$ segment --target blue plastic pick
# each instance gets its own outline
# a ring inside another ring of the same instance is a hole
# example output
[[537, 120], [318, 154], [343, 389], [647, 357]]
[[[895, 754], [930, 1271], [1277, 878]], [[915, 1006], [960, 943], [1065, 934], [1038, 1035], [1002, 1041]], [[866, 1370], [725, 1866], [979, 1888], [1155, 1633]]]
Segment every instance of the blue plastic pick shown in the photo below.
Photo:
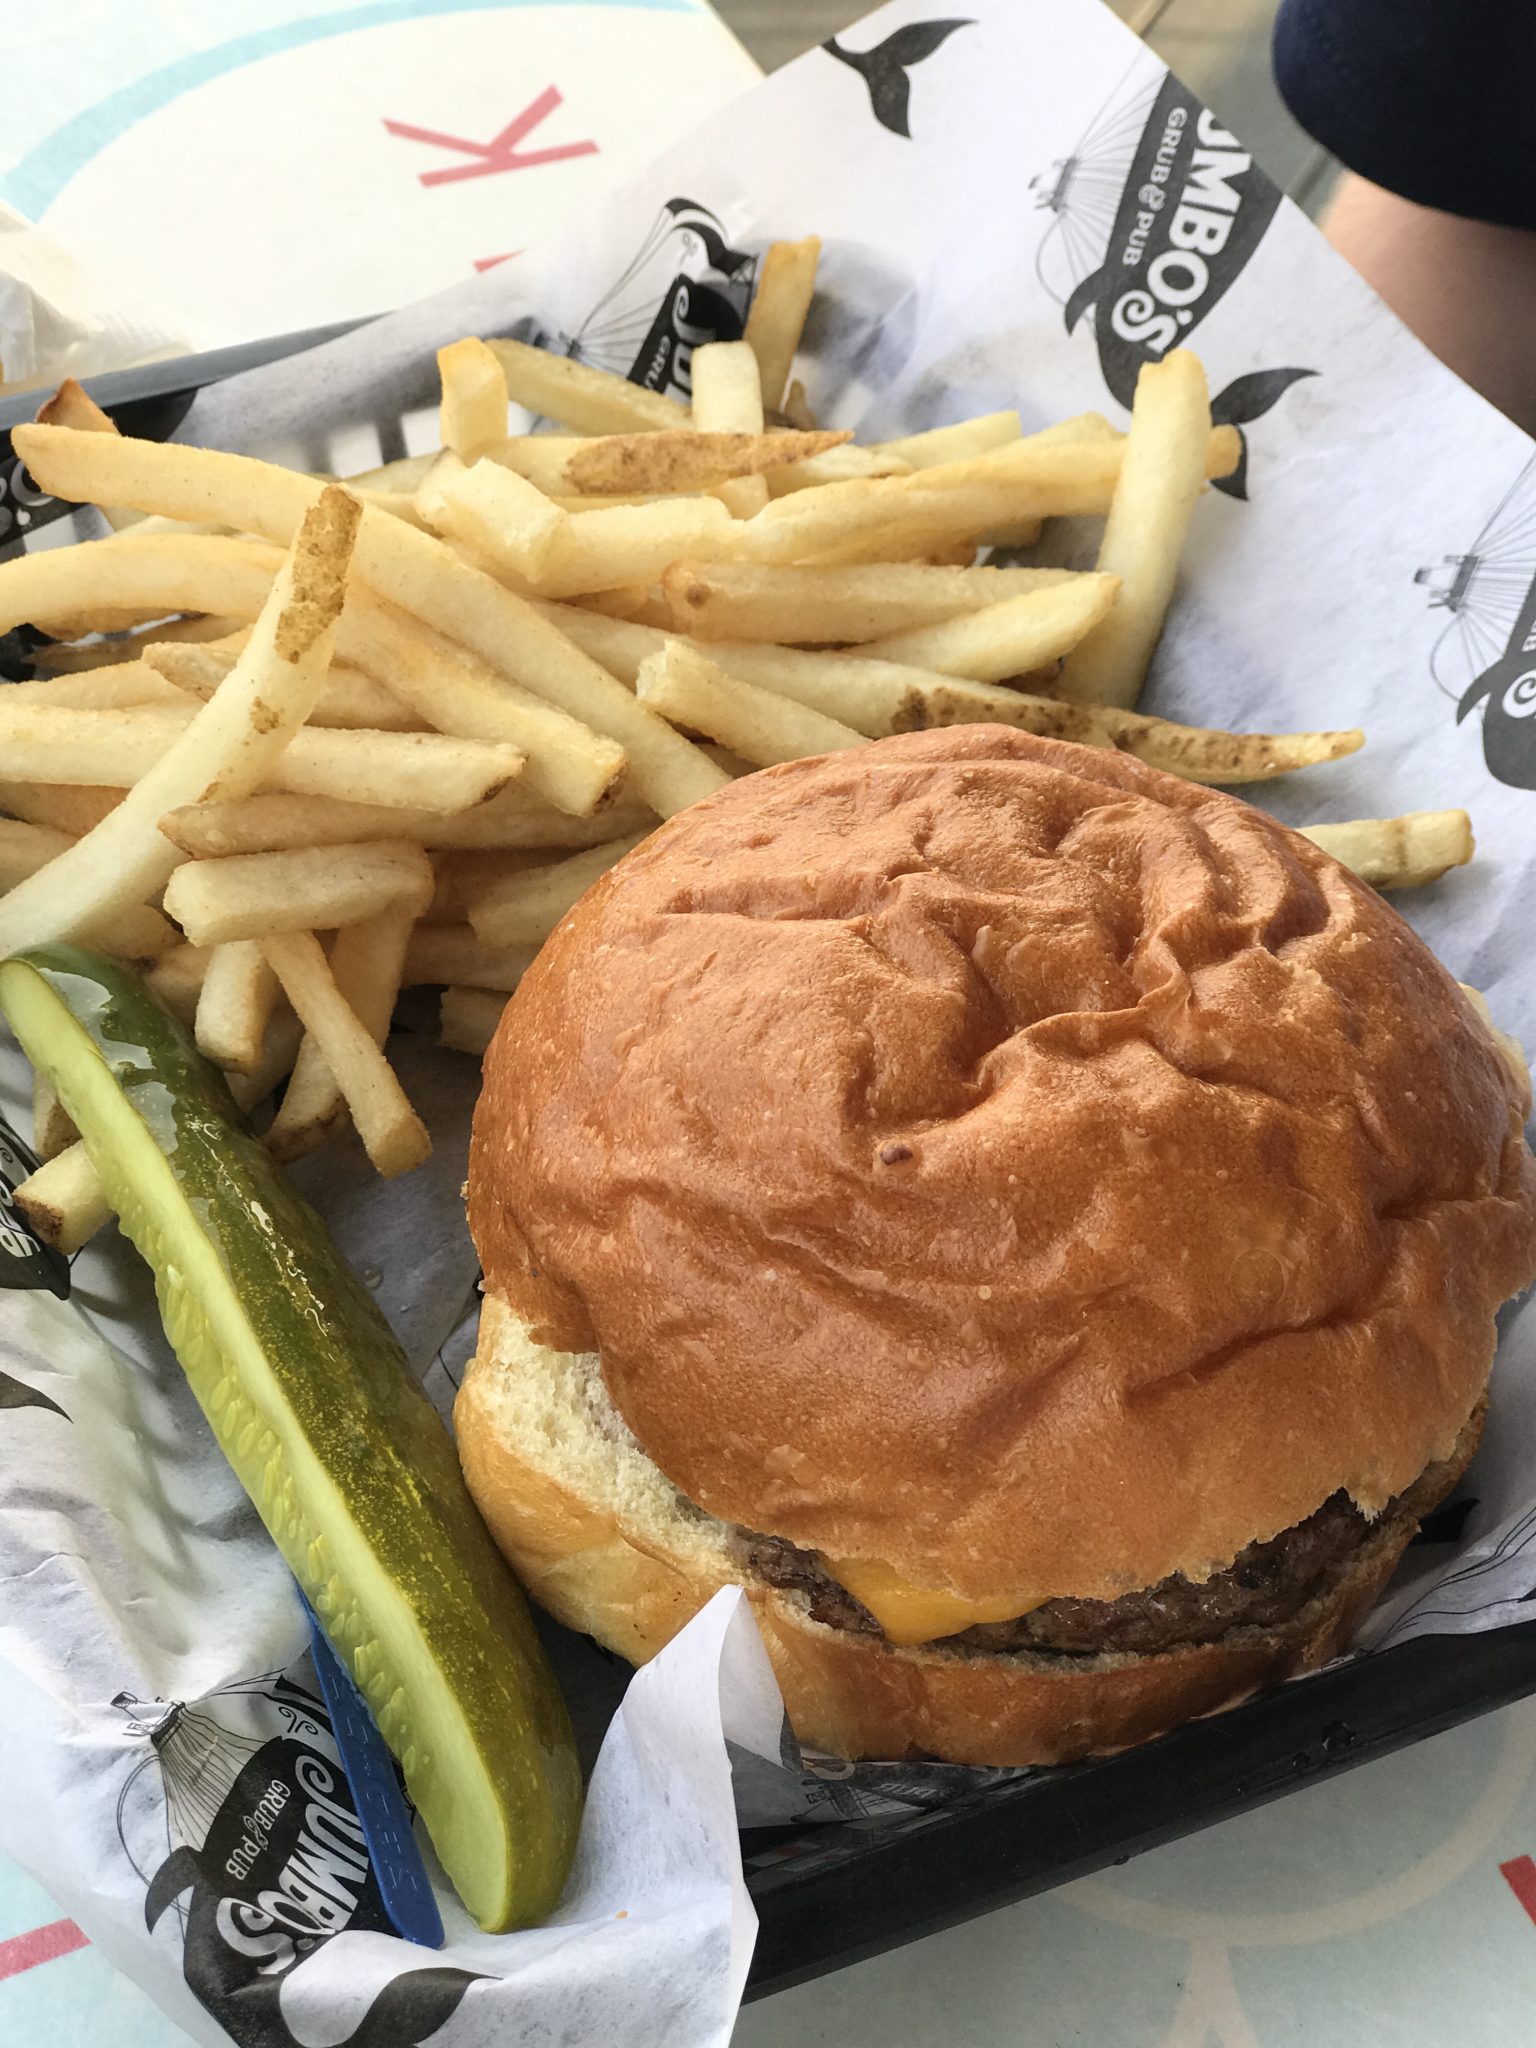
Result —
[[313, 1661], [322, 1695], [330, 1713], [333, 1733], [369, 1852], [385, 1910], [398, 1935], [416, 1944], [435, 1949], [444, 1945], [444, 1927], [422, 1857], [415, 1841], [410, 1812], [401, 1791], [392, 1758], [362, 1694], [332, 1648], [302, 1589], [298, 1592], [310, 1629]]

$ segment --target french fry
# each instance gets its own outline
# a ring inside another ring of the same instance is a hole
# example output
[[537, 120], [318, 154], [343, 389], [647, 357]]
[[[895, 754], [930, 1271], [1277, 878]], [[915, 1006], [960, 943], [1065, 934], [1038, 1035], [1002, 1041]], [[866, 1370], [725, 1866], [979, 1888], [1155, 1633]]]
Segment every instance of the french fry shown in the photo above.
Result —
[[1003, 410], [961, 421], [948, 426], [923, 431], [874, 444], [866, 451], [874, 456], [893, 457], [917, 469], [970, 458], [1022, 438], [1022, 424], [1017, 410]]
[[[664, 816], [718, 787], [710, 764], [512, 592], [460, 560], [447, 544], [365, 506], [357, 535], [354, 573], [506, 675], [536, 682], [538, 695], [617, 741], [628, 757], [634, 790]], [[13, 436], [25, 436], [24, 457], [41, 486], [65, 497], [90, 497], [99, 490], [155, 510], [218, 509], [231, 525], [283, 539], [292, 531], [319, 485], [308, 478], [244, 456], [31, 426], [15, 428]], [[0, 566], [0, 620], [20, 604], [18, 623], [26, 616], [26, 594], [49, 582], [42, 553]], [[132, 540], [98, 545], [96, 555], [127, 553]], [[183, 549], [195, 543], [159, 541], [142, 547]], [[205, 550], [241, 546], [209, 539], [196, 544]], [[344, 654], [372, 673], [371, 664], [344, 646]], [[59, 550], [55, 557], [87, 551]]]
[[706, 742], [702, 748], [731, 780], [756, 772], [756, 765], [715, 742]]
[[672, 564], [661, 579], [670, 617], [661, 623], [641, 612], [618, 612], [647, 624], [662, 623], [698, 639], [825, 644], [861, 642], [911, 631], [1072, 580], [1073, 572], [1057, 569], [979, 567], [950, 569], [901, 562], [839, 569], [684, 561]]
[[[125, 800], [65, 852], [0, 899], [0, 954], [94, 927], [163, 886], [181, 855], [158, 831], [156, 821], [167, 811], [204, 797], [215, 787], [227, 798], [248, 794], [275, 765], [319, 696], [329, 658], [358, 520], [356, 505], [340, 489], [327, 489], [314, 510], [302, 518], [290, 555], [274, 584], [245, 655], [215, 696], [174, 739]], [[81, 440], [117, 446], [117, 437], [84, 435]], [[54, 717], [112, 717], [124, 714], [75, 712]]]
[[810, 406], [804, 381], [792, 377], [785, 392], [781, 405], [780, 414], [787, 425], [804, 431], [815, 431], [819, 424], [814, 409]]
[[392, 905], [406, 903], [417, 916], [431, 899], [434, 883], [430, 862], [421, 848], [404, 842], [382, 841], [351, 846], [232, 856], [222, 859], [188, 862], [174, 872], [164, 894], [167, 909], [194, 945], [216, 947], [229, 940], [264, 939], [273, 934], [336, 928], [368, 920]]
[[738, 530], [725, 506], [714, 498], [688, 497], [570, 515], [540, 569], [530, 579], [535, 590], [546, 597], [563, 597], [653, 581], [680, 555], [729, 553], [731, 535]]
[[486, 343], [502, 366], [511, 400], [537, 416], [552, 418], [579, 434], [596, 435], [687, 427], [690, 415], [678, 402], [595, 367], [515, 341], [492, 339]]
[[144, 704], [175, 702], [179, 693], [148, 663], [141, 659], [74, 674], [58, 674], [47, 678], [7, 685], [3, 696], [6, 704], [33, 703], [84, 709], [112, 709]]
[[[1067, 443], [1123, 444], [1128, 436], [1099, 412], [1090, 410], [1057, 422], [1026, 437], [1033, 449], [1060, 446]], [[1236, 446], [1230, 429], [1225, 434], [1216, 429], [1210, 441], [1207, 460], [1213, 465], [1212, 474], [1218, 473], [1215, 466], [1221, 460], [1227, 461], [1229, 467], [1236, 458]]]
[[10, 890], [32, 873], [68, 849], [76, 835], [9, 818], [0, 818], [0, 893]]
[[417, 493], [417, 503], [437, 532], [464, 543], [524, 578], [537, 578], [568, 523], [566, 513], [537, 487], [516, 471], [484, 458], [471, 467], [439, 465]]
[[223, 1069], [243, 1073], [255, 1073], [263, 1059], [267, 1028], [277, 997], [277, 979], [252, 938], [214, 944], [206, 968], [195, 1014], [194, 1034], [200, 1051]]
[[67, 786], [0, 781], [0, 808], [14, 818], [76, 839], [92, 829], [124, 800], [122, 789], [99, 786]]
[[183, 943], [175, 947], [158, 961], [145, 977], [148, 985], [166, 1007], [189, 1027], [193, 1027], [203, 982], [211, 955], [211, 949]]
[[311, 728], [297, 735], [267, 780], [267, 786], [299, 794], [323, 795], [363, 803], [451, 812], [469, 808], [500, 791], [520, 774], [526, 759], [518, 748], [433, 732], [400, 733]]
[[481, 849], [574, 848], [598, 843], [655, 822], [655, 814], [630, 800], [620, 800], [594, 817], [574, 818], [561, 813], [513, 786], [470, 810], [454, 814], [355, 803], [336, 799], [268, 793], [233, 802], [206, 802], [183, 807], [160, 818], [159, 828], [172, 843], [195, 858], [404, 838], [427, 847]]
[[[829, 551], [872, 542], [878, 536], [887, 559], [903, 545], [945, 544], [1043, 517], [1108, 512], [1128, 442], [1084, 438], [1081, 422], [1068, 422], [1060, 428], [996, 447], [980, 455], [916, 470], [906, 477], [856, 479], [775, 499], [758, 517], [739, 528], [737, 558], [773, 562], [831, 559]], [[1240, 454], [1235, 429], [1210, 429], [1205, 442], [1206, 474], [1229, 474]]]
[[[764, 402], [757, 357], [747, 341], [706, 344], [694, 351], [691, 361], [692, 412], [695, 429], [712, 434], [763, 435], [764, 425]], [[753, 474], [721, 485], [716, 494], [734, 518], [750, 518], [768, 503], [769, 488], [765, 476]]]
[[[673, 639], [681, 636], [641, 623], [601, 613], [581, 605], [540, 601], [536, 601], [541, 614], [617, 680], [632, 689], [641, 663], [652, 654], [658, 653]], [[720, 662], [727, 649], [719, 643], [698, 649]]]
[[672, 609], [660, 585], [617, 586], [614, 590], [585, 593], [574, 601], [584, 608], [618, 618], [632, 620], [666, 630], [672, 626]]
[[864, 736], [839, 721], [733, 677], [697, 651], [673, 639], [641, 663], [636, 680], [637, 695], [663, 715], [707, 735], [759, 767], [864, 744]]
[[[431, 725], [461, 737], [519, 746], [529, 755], [526, 771], [533, 786], [560, 807], [581, 815], [597, 806], [624, 768], [623, 748], [355, 585], [337, 629], [342, 658], [372, 675]], [[151, 610], [162, 610], [216, 590], [221, 604], [240, 607], [254, 620], [266, 599], [282, 553], [261, 543], [231, 539], [143, 540], [131, 536], [109, 547], [93, 544], [32, 555], [0, 567], [0, 605], [7, 594], [22, 613], [40, 598], [45, 604], [62, 583], [75, 587], [88, 578], [104, 589], [127, 587], [143, 594]]]
[[1109, 613], [1116, 600], [1119, 580], [1110, 574], [1082, 576], [1021, 594], [953, 619], [891, 635], [870, 643], [860, 651], [866, 658], [893, 660], [942, 674], [992, 682], [1046, 668], [1079, 644]]
[[0, 756], [18, 778], [65, 785], [116, 784], [126, 789], [150, 771], [189, 726], [198, 708], [178, 692], [178, 700], [154, 706], [112, 710], [79, 708], [24, 701], [12, 702], [8, 691], [0, 696]]
[[776, 467], [766, 472], [764, 478], [769, 497], [777, 497], [824, 484], [862, 477], [892, 477], [910, 474], [914, 466], [899, 457], [884, 454], [851, 443], [808, 458], [786, 467]]
[[115, 531], [112, 538], [119, 539], [130, 533], [136, 538], [151, 536], [185, 537], [203, 535], [227, 535], [230, 530], [223, 522], [188, 520], [158, 515], [145, 515], [132, 511], [126, 511], [121, 514], [124, 524]]
[[266, 1028], [260, 1062], [251, 1073], [229, 1072], [226, 1077], [230, 1092], [239, 1105], [249, 1111], [268, 1100], [278, 1084], [292, 1071], [302, 1040], [302, 1028], [297, 1017], [286, 1002], [279, 1002], [273, 1009]]
[[360, 472], [344, 479], [348, 486], [365, 492], [411, 494], [416, 491], [438, 458], [438, 451], [415, 456], [398, 458], [372, 469]]
[[[178, 652], [189, 645], [197, 655], [205, 655], [232, 664], [248, 643], [252, 629], [250, 625], [234, 623], [230, 631], [222, 635], [188, 643], [180, 638], [161, 640], [154, 629], [145, 628], [142, 660], [162, 673], [169, 673], [160, 666], [161, 658], [173, 649]], [[278, 551], [270, 549], [265, 558], [269, 563]]]
[[[561, 491], [551, 494], [551, 501], [568, 514], [579, 512], [639, 507], [655, 503], [662, 494], [646, 492], [622, 493], [580, 493], [569, 491]], [[670, 495], [706, 495], [718, 497], [723, 486], [712, 486], [701, 492], [675, 493]]]
[[1410, 813], [1385, 819], [1370, 819], [1301, 827], [1301, 833], [1377, 889], [1423, 885], [1472, 860], [1475, 847], [1469, 815], [1462, 809]]
[[227, 643], [238, 635], [238, 648], [243, 648], [252, 630], [251, 617], [239, 617], [214, 613], [204, 613], [180, 618], [168, 618], [143, 629], [146, 639], [157, 644], [184, 642], [190, 644]]
[[38, 1237], [66, 1256], [72, 1256], [111, 1219], [112, 1212], [83, 1142], [77, 1142], [48, 1161], [16, 1187], [12, 1200]]
[[1003, 520], [1106, 510], [1118, 465], [1118, 450], [1089, 448], [1049, 463], [1042, 456], [1036, 483], [1001, 481], [985, 476], [918, 495], [915, 487], [939, 470], [889, 478], [860, 478], [777, 497], [754, 520], [742, 523], [733, 541], [736, 560], [783, 564], [912, 558], [958, 539], [971, 538]]
[[431, 725], [461, 738], [520, 747], [526, 756], [522, 779], [530, 792], [570, 816], [585, 817], [599, 808], [615, 789], [625, 768], [626, 754], [620, 741], [523, 687], [483, 659], [393, 607], [354, 590], [342, 617], [339, 642], [347, 656]]
[[89, 395], [74, 377], [66, 377], [40, 408], [36, 416], [38, 422], [66, 426], [82, 431], [113, 433], [118, 431], [112, 419]]
[[[1115, 747], [1188, 780], [1217, 785], [1255, 783], [1354, 753], [1365, 741], [1359, 730], [1290, 734], [1240, 734], [1189, 727], [1108, 706], [1077, 706], [999, 686], [949, 678], [901, 664], [864, 658], [863, 653], [817, 652], [765, 644], [718, 642], [702, 649], [723, 672], [749, 686], [792, 699], [871, 738], [953, 724], [993, 723], [1090, 746]], [[633, 623], [578, 613], [566, 621], [569, 631], [620, 680], [635, 682], [643, 663], [671, 643], [665, 634]], [[549, 607], [563, 618], [567, 608]]]
[[[323, 691], [309, 720], [310, 725], [389, 731], [423, 731], [425, 723], [389, 689], [362, 671], [332, 662]], [[163, 682], [166, 692], [208, 699], [235, 664], [240, 650], [215, 644], [155, 643], [146, 648], [140, 666]]]
[[87, 924], [78, 935], [82, 941], [142, 966], [165, 956], [180, 944], [180, 935], [160, 911], [145, 902], [120, 907], [98, 921]]
[[489, 1046], [505, 1007], [505, 997], [498, 992], [468, 987], [444, 987], [441, 998], [439, 1043], [447, 1049], [481, 1057]]
[[[1080, 468], [1116, 484], [1128, 438], [1098, 412], [1081, 412], [1016, 440], [1009, 440], [970, 458], [918, 466], [912, 489], [947, 489], [968, 483], [1021, 483], [1064, 490], [1073, 497], [1073, 478]], [[1208, 477], [1223, 477], [1238, 465], [1242, 445], [1233, 426], [1211, 426], [1204, 439], [1204, 463]], [[1089, 459], [1092, 449], [1098, 450], [1098, 465]]]
[[[1066, 419], [1027, 437], [1030, 447], [1036, 451], [1069, 443], [1123, 443], [1125, 436], [1098, 412], [1089, 412]], [[992, 522], [977, 535], [978, 542], [989, 547], [1004, 549], [1028, 548], [1039, 540], [1042, 528], [1041, 518], [1025, 516]], [[966, 455], [957, 455], [945, 459], [956, 478], [962, 475]], [[936, 457], [932, 464], [918, 463], [917, 467], [944, 467], [945, 463]], [[1227, 445], [1213, 441], [1213, 449]]]
[[[582, 493], [562, 491], [552, 495], [552, 500], [563, 512], [571, 513], [648, 505], [656, 501], [657, 493]], [[719, 495], [717, 486], [709, 491], [709, 495]], [[698, 495], [694, 493], [673, 495]]]
[[364, 505], [427, 532], [432, 531], [431, 525], [418, 504], [415, 493], [391, 492], [362, 489], [354, 492]]
[[1206, 454], [1212, 431], [1205, 374], [1199, 359], [1188, 350], [1175, 350], [1156, 363], [1143, 364], [1137, 383], [1130, 430], [1099, 553], [1098, 568], [1121, 578], [1121, 596], [1113, 611], [1069, 659], [1060, 679], [1060, 693], [1069, 702], [1108, 702], [1124, 708], [1134, 707], [1171, 598], [1184, 539], [1208, 469]]
[[1357, 729], [1280, 734], [1240, 733], [1190, 727], [1116, 707], [1073, 705], [993, 685], [939, 678], [913, 690], [891, 714], [890, 730], [917, 730], [963, 723], [997, 723], [1041, 736], [1122, 751], [1164, 771], [1198, 783], [1222, 786], [1261, 782], [1350, 755], [1364, 745], [1364, 734]]
[[[159, 911], [146, 903], [121, 906], [83, 928], [77, 935], [82, 941], [127, 960], [145, 964], [163, 956], [179, 945], [179, 933]], [[14, 887], [76, 844], [74, 836], [11, 820], [0, 820], [0, 892]]]
[[[965, 533], [958, 538], [941, 528], [897, 524], [872, 528], [833, 546], [808, 550], [802, 558], [802, 566], [831, 567], [894, 565], [968, 567], [976, 562], [978, 541]], [[1027, 530], [1037, 539], [1043, 528], [1042, 522], [1014, 522], [1009, 531], [1023, 533]], [[1025, 540], [1011, 545], [1028, 545]]]
[[[487, 451], [487, 459], [513, 471], [535, 486], [553, 501], [576, 490], [569, 477], [569, 464], [573, 457], [614, 437], [539, 434], [509, 436]], [[685, 419], [659, 431], [673, 435], [690, 432]], [[625, 433], [621, 438], [627, 440], [632, 437]]]
[[492, 882], [468, 904], [468, 920], [477, 937], [493, 948], [539, 946], [588, 888], [646, 837], [639, 834], [574, 854], [569, 858]]
[[166, 618], [122, 635], [76, 644], [52, 642], [31, 650], [31, 667], [46, 674], [80, 673], [139, 660], [150, 643], [220, 641], [240, 625], [238, 621], [220, 616]]
[[430, 1139], [378, 1045], [340, 991], [317, 938], [311, 932], [291, 931], [264, 938], [261, 945], [307, 1035], [314, 1043], [346, 1101], [370, 1159], [380, 1173], [390, 1178], [422, 1163], [431, 1151]]
[[347, 1120], [347, 1103], [315, 1041], [306, 1033], [277, 1110], [264, 1135], [264, 1141], [279, 1163], [289, 1164], [313, 1151], [341, 1129]]
[[52, 1084], [40, 1070], [35, 1070], [32, 1079], [33, 1107], [33, 1148], [40, 1159], [46, 1161], [52, 1159], [79, 1140], [79, 1133], [61, 1102]]
[[497, 948], [488, 945], [467, 925], [416, 925], [407, 944], [402, 986], [460, 985], [511, 993], [534, 958], [537, 947]]
[[[392, 905], [365, 921], [339, 929], [329, 955], [329, 969], [338, 991], [381, 1051], [385, 1043], [400, 987], [406, 946], [417, 913], [409, 902]], [[312, 1150], [340, 1124], [346, 1114], [346, 1100], [317, 1040], [306, 1033], [281, 1103], [265, 1139], [276, 1159], [287, 1162]]]
[[433, 897], [422, 915], [422, 921], [434, 924], [463, 923], [468, 916], [470, 903], [493, 885], [509, 877], [549, 863], [553, 856], [548, 850], [500, 851], [468, 849], [439, 851], [432, 860], [435, 883]]
[[[495, 793], [520, 773], [526, 759], [516, 747], [481, 743], [434, 732], [383, 732], [307, 727], [296, 733], [265, 779], [269, 785], [292, 793], [330, 795], [362, 802], [450, 811], [465, 809]], [[0, 743], [13, 770], [38, 781], [72, 784], [108, 782], [130, 787], [147, 778], [199, 715], [198, 704], [182, 695], [181, 704], [120, 711], [95, 711], [0, 703]], [[208, 794], [225, 795], [220, 782]]]
[[487, 448], [507, 435], [509, 399], [506, 378], [499, 359], [485, 343], [471, 336], [438, 349], [437, 359], [441, 383], [441, 437], [443, 446], [466, 464], [476, 463]]
[[[39, 410], [35, 418], [41, 423], [67, 426], [80, 431], [114, 434], [118, 432], [115, 422], [85, 391], [75, 378], [67, 376]], [[137, 522], [140, 516], [130, 510], [102, 506], [102, 515], [115, 531], [120, 531]]]
[[[698, 423], [694, 431], [670, 430], [655, 434], [621, 435], [578, 441], [564, 460], [558, 490], [592, 494], [671, 494], [695, 491], [775, 470], [796, 468], [851, 441], [850, 431], [764, 431], [762, 426], [707, 431]], [[703, 349], [694, 355], [694, 416], [700, 422], [698, 371]]]
[[763, 404], [777, 411], [781, 405], [814, 291], [821, 244], [817, 235], [795, 242], [774, 242], [763, 257], [745, 329], [745, 339], [758, 361]]

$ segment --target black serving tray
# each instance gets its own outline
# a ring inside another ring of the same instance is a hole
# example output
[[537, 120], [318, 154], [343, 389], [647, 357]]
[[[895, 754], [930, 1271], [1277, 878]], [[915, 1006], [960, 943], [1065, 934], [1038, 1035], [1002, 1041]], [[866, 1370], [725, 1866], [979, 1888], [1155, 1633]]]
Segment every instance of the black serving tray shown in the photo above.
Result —
[[[743, 1831], [742, 1862], [760, 1926], [746, 1997], [762, 1997], [1117, 1863], [1536, 1692], [1535, 1620], [1475, 1635], [1425, 1637], [1291, 1683], [1123, 1754], [959, 1789], [938, 1803], [872, 1817]], [[82, 381], [126, 431], [159, 439], [174, 433], [199, 388], [349, 332], [350, 323]], [[30, 533], [73, 509], [37, 498], [13, 458], [8, 429], [34, 415], [42, 393], [27, 393], [0, 403], [0, 556], [21, 551]], [[26, 641], [10, 635], [0, 645], [0, 673], [25, 672]]]
[[745, 1832], [741, 1841], [748, 1885], [761, 1928], [745, 1996], [758, 1998], [1061, 1884], [1275, 1799], [1299, 1786], [1387, 1754], [1536, 1691], [1535, 1621], [1475, 1635], [1426, 1637], [1300, 1680], [1120, 1755], [1034, 1773], [904, 1817]]

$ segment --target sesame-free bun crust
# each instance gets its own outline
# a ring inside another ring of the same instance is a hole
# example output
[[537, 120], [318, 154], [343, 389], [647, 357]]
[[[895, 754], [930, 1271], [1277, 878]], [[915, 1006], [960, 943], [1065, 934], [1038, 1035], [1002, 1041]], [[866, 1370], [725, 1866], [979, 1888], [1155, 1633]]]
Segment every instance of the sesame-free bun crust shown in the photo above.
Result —
[[[490, 1289], [557, 1352], [598, 1354], [614, 1404], [656, 1467], [705, 1513], [839, 1559], [877, 1559], [914, 1584], [970, 1598], [1114, 1597], [1179, 1571], [1198, 1581], [1344, 1488], [1371, 1514], [1452, 1449], [1487, 1380], [1497, 1307], [1536, 1272], [1536, 1169], [1521, 1133], [1529, 1095], [1452, 979], [1384, 900], [1310, 843], [1244, 803], [1108, 753], [976, 726], [905, 737], [747, 777], [669, 822], [598, 884], [556, 930], [513, 997], [488, 1055], [470, 1165], [470, 1216]], [[1190, 1701], [1259, 1681], [1277, 1653], [1237, 1642], [1179, 1656]], [[866, 1646], [842, 1640], [812, 1661], [827, 1671], [917, 1672], [921, 1656], [868, 1665]], [[1357, 1604], [1353, 1585], [1303, 1626], [1310, 1646], [1333, 1642]], [[806, 1629], [758, 1600], [783, 1670]], [[654, 1639], [650, 1574], [633, 1592], [637, 1643]], [[978, 1724], [989, 1679], [968, 1662]], [[466, 1430], [466, 1462], [492, 1455]], [[579, 1571], [567, 1544], [550, 1572]]]
[[[648, 1461], [610, 1410], [596, 1357], [551, 1352], [493, 1295], [483, 1305], [478, 1347], [457, 1400], [455, 1421], [468, 1484], [494, 1536], [534, 1598], [565, 1623], [637, 1663], [655, 1654], [722, 1585], [742, 1584], [749, 1596], [793, 1726], [803, 1744], [841, 1756], [897, 1759], [914, 1755], [994, 1765], [1059, 1763], [1139, 1742], [1339, 1655], [1376, 1598], [1417, 1525], [1407, 1514], [1388, 1515], [1291, 1621], [1273, 1629], [1236, 1629], [1212, 1644], [1146, 1656], [963, 1655], [935, 1646], [896, 1650], [874, 1637], [826, 1627], [810, 1619], [802, 1596], [767, 1586], [742, 1568], [728, 1529], [692, 1511]], [[1475, 1448], [1481, 1411], [1462, 1429], [1443, 1476], [1448, 1489]]]

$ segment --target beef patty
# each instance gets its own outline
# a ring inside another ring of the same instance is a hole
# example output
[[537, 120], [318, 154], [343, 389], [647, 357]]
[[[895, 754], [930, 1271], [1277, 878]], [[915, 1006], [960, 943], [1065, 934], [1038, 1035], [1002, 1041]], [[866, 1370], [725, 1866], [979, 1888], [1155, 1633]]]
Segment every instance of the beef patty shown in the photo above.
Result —
[[[947, 1649], [991, 1655], [1023, 1651], [1084, 1655], [1107, 1653], [1151, 1654], [1209, 1641], [1242, 1626], [1274, 1627], [1298, 1613], [1329, 1573], [1355, 1551], [1375, 1526], [1341, 1490], [1311, 1515], [1267, 1541], [1250, 1544], [1228, 1568], [1199, 1583], [1177, 1574], [1109, 1601], [1057, 1598], [1011, 1621], [977, 1625], [944, 1640]], [[775, 1587], [805, 1594], [811, 1619], [834, 1628], [880, 1636], [877, 1620], [823, 1568], [818, 1555], [777, 1537], [741, 1531], [740, 1540], [748, 1570]], [[1421, 1520], [1453, 1486], [1459, 1466], [1448, 1462], [1428, 1466], [1410, 1488], [1387, 1504], [1381, 1519], [1402, 1514]]]

